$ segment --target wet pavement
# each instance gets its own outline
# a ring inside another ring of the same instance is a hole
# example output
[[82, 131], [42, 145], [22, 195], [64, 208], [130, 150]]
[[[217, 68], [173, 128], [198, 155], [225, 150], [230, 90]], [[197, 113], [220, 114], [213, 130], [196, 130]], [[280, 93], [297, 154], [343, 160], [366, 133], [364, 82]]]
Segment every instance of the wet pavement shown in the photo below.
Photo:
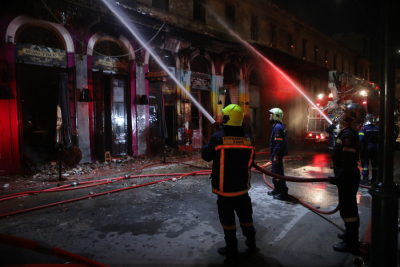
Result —
[[[249, 192], [252, 199], [259, 252], [253, 255], [247, 255], [243, 237], [239, 227], [238, 234], [240, 256], [236, 262], [228, 262], [216, 252], [218, 247], [224, 246], [223, 233], [217, 214], [216, 197], [211, 191], [210, 180], [207, 175], [186, 177], [173, 181], [164, 182], [73, 202], [1, 218], [0, 233], [12, 235], [37, 241], [72, 252], [111, 266], [352, 266], [353, 255], [333, 251], [332, 246], [340, 241], [336, 236], [343, 223], [338, 213], [321, 217], [293, 201], [278, 201], [267, 195], [268, 188], [263, 180], [262, 175], [255, 173], [252, 177], [252, 188]], [[104, 185], [70, 191], [57, 192], [41, 194], [0, 202], [0, 214], [79, 197], [121, 188], [128, 188], [133, 184], [141, 184], [165, 178], [163, 177], [126, 179]], [[308, 148], [292, 145], [289, 156], [294, 160], [285, 161], [285, 174], [293, 176], [310, 177], [326, 177], [332, 175], [330, 156], [326, 148], [320, 144], [311, 144]], [[290, 194], [322, 210], [333, 210], [337, 204], [337, 191], [335, 186], [324, 183], [293, 183], [288, 183]], [[0, 266], [33, 263], [65, 263], [65, 260], [10, 246], [0, 245], [3, 257]], [[371, 201], [367, 189], [360, 188], [358, 193], [359, 213], [361, 219], [360, 236], [364, 236], [370, 215]], [[198, 169], [188, 166], [176, 165], [156, 166], [140, 174], [151, 173], [191, 172]], [[206, 166], [210, 164], [198, 159], [192, 158], [191, 164]], [[268, 160], [268, 155], [257, 156], [256, 161]], [[394, 161], [398, 164], [400, 156], [397, 150]], [[112, 172], [107, 178], [113, 177]]]

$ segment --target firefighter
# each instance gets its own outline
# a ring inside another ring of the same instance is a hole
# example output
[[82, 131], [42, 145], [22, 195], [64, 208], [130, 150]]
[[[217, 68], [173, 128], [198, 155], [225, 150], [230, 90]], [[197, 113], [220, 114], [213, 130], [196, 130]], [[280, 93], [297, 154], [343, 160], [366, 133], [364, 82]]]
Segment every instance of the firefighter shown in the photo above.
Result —
[[234, 258], [238, 255], [235, 218], [235, 211], [238, 216], [243, 235], [246, 237], [246, 244], [250, 252], [256, 252], [256, 242], [255, 238], [256, 230], [253, 225], [251, 198], [247, 192], [250, 188], [251, 168], [254, 162], [255, 150], [248, 135], [244, 131], [242, 125], [244, 114], [240, 106], [233, 103], [222, 109], [223, 116], [222, 121], [223, 129], [212, 135], [210, 140], [202, 149], [202, 158], [206, 161], [213, 161], [212, 172], [211, 176], [212, 182], [212, 192], [218, 195], [217, 203], [219, 219], [224, 231], [226, 246], [218, 249], [218, 253], [228, 258]]
[[378, 170], [378, 161], [379, 127], [374, 124], [374, 116], [371, 114], [367, 114], [364, 120], [364, 124], [359, 133], [359, 138], [361, 145], [360, 154], [361, 158], [362, 172], [362, 180], [360, 183], [363, 185], [369, 185], [369, 164], [371, 161], [372, 171], [372, 175], [371, 184], [377, 180]]
[[345, 225], [345, 232], [337, 235], [343, 241], [333, 246], [334, 251], [356, 253], [359, 248], [359, 228], [360, 222], [358, 214], [358, 209], [356, 197], [360, 180], [360, 172], [358, 168], [359, 154], [359, 142], [358, 133], [355, 128], [357, 123], [361, 123], [364, 118], [366, 113], [364, 108], [360, 105], [356, 103], [351, 103], [342, 107], [342, 111], [339, 120], [339, 132], [334, 146], [332, 155], [334, 166], [334, 171], [335, 177], [331, 178], [331, 183], [337, 185], [339, 198], [340, 213]]
[[[272, 168], [270, 172], [284, 176], [283, 157], [288, 154], [288, 146], [287, 133], [285, 125], [282, 121], [283, 115], [283, 111], [279, 108], [274, 108], [269, 110], [270, 114], [270, 121], [272, 126], [272, 130], [270, 140], [270, 151]], [[288, 188], [285, 181], [279, 179], [273, 178], [274, 189], [268, 192], [268, 195], [273, 195], [274, 199], [281, 200], [288, 200]]]
[[336, 117], [335, 116], [332, 120], [332, 124], [325, 129], [325, 130], [329, 135], [329, 149], [331, 153], [332, 153], [334, 142], [335, 142], [338, 130], [337, 127], [338, 122], [338, 118]]

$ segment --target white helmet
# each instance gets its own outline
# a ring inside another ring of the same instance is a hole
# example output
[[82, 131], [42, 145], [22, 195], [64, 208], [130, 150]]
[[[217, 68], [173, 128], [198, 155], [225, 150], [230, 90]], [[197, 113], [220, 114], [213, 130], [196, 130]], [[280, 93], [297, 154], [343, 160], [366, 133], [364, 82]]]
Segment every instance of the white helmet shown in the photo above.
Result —
[[282, 122], [283, 115], [284, 115], [283, 111], [279, 108], [274, 108], [269, 110], [270, 113], [273, 114], [273, 120]]

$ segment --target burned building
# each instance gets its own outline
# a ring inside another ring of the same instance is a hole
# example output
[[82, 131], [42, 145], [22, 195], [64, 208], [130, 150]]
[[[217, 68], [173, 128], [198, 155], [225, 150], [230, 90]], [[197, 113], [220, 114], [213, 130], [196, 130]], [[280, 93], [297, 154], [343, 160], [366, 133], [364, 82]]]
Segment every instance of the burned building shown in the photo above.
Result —
[[[171, 77], [167, 77], [153, 57], [100, 0], [42, 0], [34, 1], [18, 0], [4, 4], [0, 13], [0, 89], [0, 175], [18, 172], [27, 167], [27, 157], [34, 163], [57, 159], [56, 134], [57, 107], [60, 97], [59, 88], [62, 75], [67, 74], [64, 86], [68, 89], [67, 106], [69, 122], [68, 129], [72, 144], [81, 151], [81, 162], [103, 161], [107, 150], [114, 156], [156, 154], [162, 152], [163, 142], [157, 136], [157, 83], [161, 82], [168, 136], [164, 144], [174, 149], [190, 151], [201, 148], [216, 129]], [[138, 32], [181, 84], [217, 122], [221, 122], [221, 111], [229, 91], [230, 101], [241, 106], [245, 113], [244, 126], [257, 144], [265, 144], [269, 137], [268, 109], [279, 106], [285, 113], [284, 120], [292, 138], [301, 138], [305, 132], [307, 102], [290, 82], [260, 56], [248, 50], [218, 21], [219, 17], [286, 75], [308, 96], [315, 99], [317, 93], [328, 93], [328, 70], [344, 71], [368, 80], [370, 61], [282, 9], [266, 0], [251, 1], [159, 0], [121, 0], [114, 3], [124, 14], [124, 19], [133, 23]]]

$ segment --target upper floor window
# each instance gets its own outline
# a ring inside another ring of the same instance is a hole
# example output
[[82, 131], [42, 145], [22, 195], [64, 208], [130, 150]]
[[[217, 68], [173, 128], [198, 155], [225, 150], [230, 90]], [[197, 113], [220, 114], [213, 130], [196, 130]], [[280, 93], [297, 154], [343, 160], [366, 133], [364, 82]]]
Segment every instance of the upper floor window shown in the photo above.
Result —
[[228, 24], [228, 26], [232, 28], [233, 29], [235, 29], [235, 6], [231, 4], [226, 3], [225, 6], [225, 19]]
[[205, 22], [206, 20], [206, 10], [205, 8], [206, 0], [193, 0], [193, 19], [198, 21]]
[[288, 40], [287, 38], [288, 44], [287, 42], [288, 46], [289, 51], [293, 52], [294, 45], [293, 44], [293, 36], [292, 34], [288, 34]]
[[274, 47], [277, 45], [277, 26], [273, 24], [271, 26], [271, 46], [275, 46]]
[[337, 56], [335, 53], [333, 56], [333, 69], [336, 70], [337, 70]]
[[305, 59], [306, 59], [307, 45], [307, 41], [308, 40], [304, 39], [302, 41], [302, 58]]
[[153, 7], [165, 10], [169, 10], [169, 0], [152, 0], [152, 7]]
[[258, 22], [258, 17], [254, 15], [251, 15], [251, 39], [257, 41], [258, 41], [258, 31], [259, 27]]
[[317, 63], [318, 57], [318, 47], [319, 46], [315, 45], [314, 50], [314, 59], [315, 63]]
[[325, 50], [325, 65], [328, 69], [329, 66], [328, 57], [328, 52], [329, 51]]

